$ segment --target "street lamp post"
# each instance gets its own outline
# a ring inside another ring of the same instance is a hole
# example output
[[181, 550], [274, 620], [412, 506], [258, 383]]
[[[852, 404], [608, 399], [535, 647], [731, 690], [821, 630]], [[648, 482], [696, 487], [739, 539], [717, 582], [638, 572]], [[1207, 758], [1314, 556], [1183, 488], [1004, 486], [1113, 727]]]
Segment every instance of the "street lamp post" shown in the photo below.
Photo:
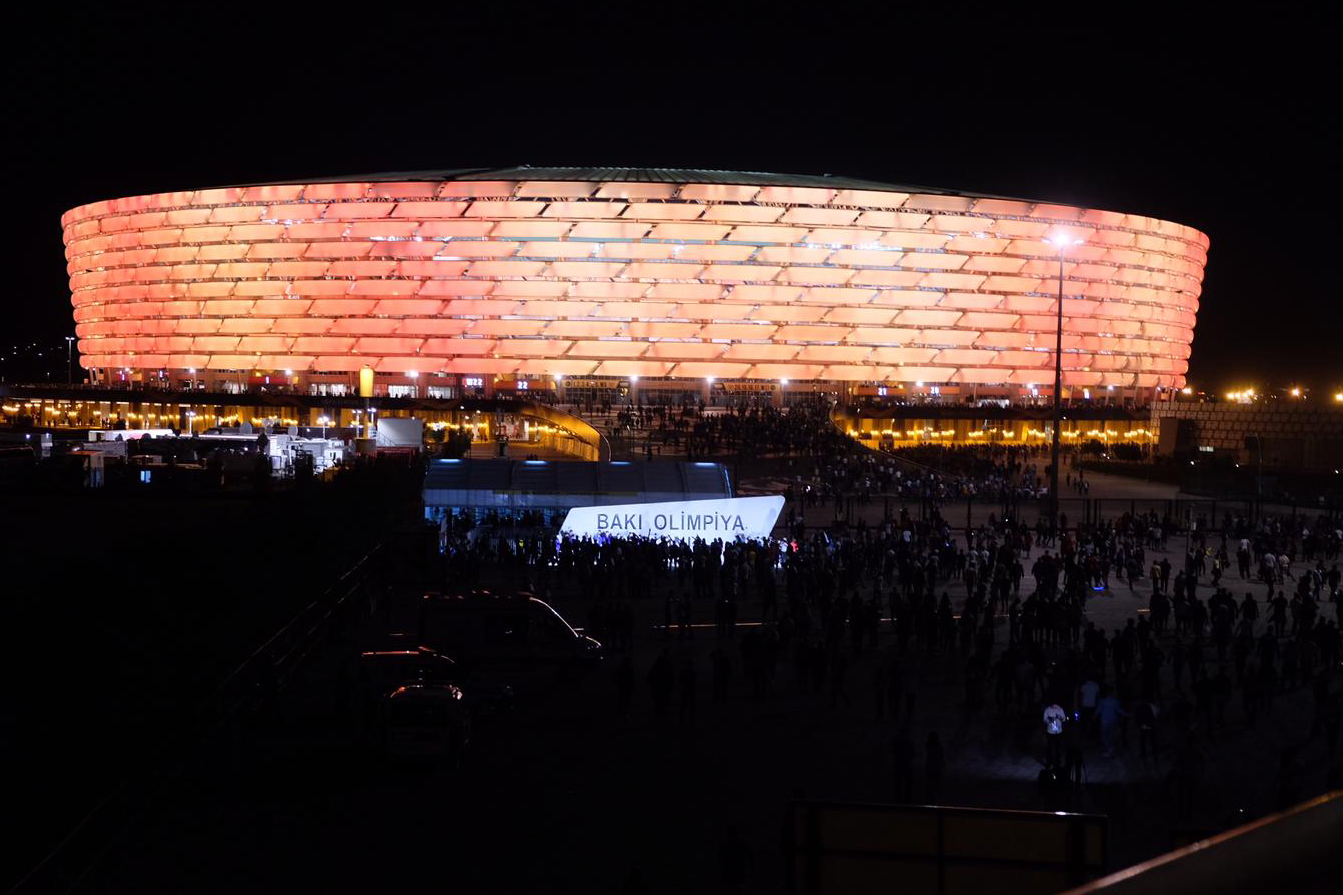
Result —
[[1057, 307], [1057, 318], [1054, 389], [1053, 398], [1053, 424], [1051, 456], [1050, 515], [1052, 525], [1057, 528], [1059, 517], [1059, 471], [1060, 435], [1062, 419], [1061, 391], [1062, 387], [1062, 366], [1061, 361], [1062, 341], [1064, 285], [1064, 258], [1067, 246], [1080, 244], [1082, 240], [1072, 238], [1063, 233], [1049, 239], [1059, 250], [1059, 289]]
[[74, 336], [66, 336], [65, 339], [67, 342], [67, 384], [73, 384], [72, 363], [72, 352]]

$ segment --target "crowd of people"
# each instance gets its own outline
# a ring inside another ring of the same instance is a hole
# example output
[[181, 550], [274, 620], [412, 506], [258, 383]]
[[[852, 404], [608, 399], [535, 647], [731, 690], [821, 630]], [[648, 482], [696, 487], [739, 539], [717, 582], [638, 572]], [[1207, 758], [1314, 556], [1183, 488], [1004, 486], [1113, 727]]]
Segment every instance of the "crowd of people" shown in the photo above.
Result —
[[[788, 513], [776, 538], [738, 542], [557, 538], [550, 532], [463, 533], [448, 542], [450, 576], [469, 584], [490, 570], [544, 597], [583, 594], [586, 630], [616, 653], [617, 711], [627, 717], [643, 677], [655, 718], [693, 720], [700, 670], [683, 642], [712, 638], [707, 675], [714, 702], [795, 693], [837, 712], [859, 711], [852, 697], [866, 688], [875, 718], [896, 726], [891, 742], [896, 797], [913, 799], [913, 712], [922, 684], [915, 669], [930, 661], [954, 666], [964, 710], [972, 719], [988, 711], [1040, 719], [1042, 785], [1080, 787], [1088, 749], [1109, 758], [1135, 738], [1139, 760], [1166, 774], [1180, 811], [1193, 811], [1205, 746], [1229, 729], [1229, 706], [1239, 694], [1240, 725], [1254, 729], [1281, 694], [1309, 688], [1313, 701], [1312, 735], [1324, 739], [1336, 778], [1343, 699], [1339, 556], [1343, 523], [1328, 517], [1222, 515], [1179, 520], [1148, 510], [1098, 522], [994, 517], [972, 527], [954, 527], [939, 511], [945, 498], [1039, 488], [1043, 458], [1027, 449], [914, 448], [901, 457], [854, 449], [851, 442], [825, 451], [833, 427], [821, 422], [822, 409], [802, 406], [784, 412], [764, 407], [691, 420], [689, 437], [717, 450], [758, 432], [758, 450], [777, 447], [794, 458]], [[793, 507], [835, 501], [866, 502], [879, 493], [926, 499], [917, 518], [903, 508], [877, 522], [809, 528]], [[934, 799], [948, 758], [935, 730], [923, 747], [926, 797]], [[1135, 612], [1110, 632], [1097, 620], [1096, 599], [1135, 598]], [[635, 617], [651, 618], [658, 656], [642, 673], [634, 668], [634, 645], [646, 632]], [[1296, 794], [1302, 774], [1297, 751], [1278, 768], [1280, 801]], [[1268, 588], [1266, 597], [1231, 593], [1238, 579]], [[854, 682], [859, 658], [875, 669], [865, 687]]]
[[856, 447], [828, 421], [829, 403], [813, 398], [800, 400], [786, 408], [776, 407], [766, 401], [744, 401], [725, 408], [707, 408], [701, 403], [643, 405], [639, 404], [618, 405], [606, 408], [602, 415], [588, 415], [608, 428], [613, 438], [628, 440], [659, 456], [683, 454], [689, 459], [744, 455], [753, 457], [770, 456], [816, 456], [828, 453], [852, 453]]

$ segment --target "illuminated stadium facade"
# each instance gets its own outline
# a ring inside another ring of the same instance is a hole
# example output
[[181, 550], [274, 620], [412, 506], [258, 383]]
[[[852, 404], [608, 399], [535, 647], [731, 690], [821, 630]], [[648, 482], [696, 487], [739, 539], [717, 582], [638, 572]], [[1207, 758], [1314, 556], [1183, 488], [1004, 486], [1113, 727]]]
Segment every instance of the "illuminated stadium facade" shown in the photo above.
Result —
[[516, 168], [382, 175], [165, 193], [95, 202], [62, 216], [81, 361], [95, 382], [167, 380], [171, 386], [241, 389], [262, 384], [336, 395], [374, 377], [378, 393], [443, 397], [518, 391], [635, 392], [640, 401], [721, 391], [789, 393], [836, 389], [854, 393], [1018, 398], [1052, 393], [1060, 250], [1049, 240], [1065, 238], [1063, 350], [1064, 389], [1102, 389], [1145, 404], [1156, 389], [1183, 386], [1208, 246], [1208, 237], [1189, 226], [1116, 212], [826, 177], [663, 169]]

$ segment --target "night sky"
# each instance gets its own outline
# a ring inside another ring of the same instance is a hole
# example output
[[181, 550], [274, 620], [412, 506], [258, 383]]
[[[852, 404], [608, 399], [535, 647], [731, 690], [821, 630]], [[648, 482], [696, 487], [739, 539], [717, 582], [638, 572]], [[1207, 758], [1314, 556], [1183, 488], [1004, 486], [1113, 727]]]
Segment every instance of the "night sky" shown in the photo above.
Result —
[[84, 202], [140, 193], [327, 175], [518, 164], [694, 167], [836, 175], [1063, 202], [1173, 219], [1209, 233], [1212, 245], [1189, 374], [1193, 384], [1214, 388], [1301, 383], [1332, 391], [1343, 384], [1339, 290], [1330, 266], [1339, 153], [1336, 139], [1326, 159], [1326, 135], [1339, 126], [1331, 19], [1232, 20], [1111, 22], [1059, 29], [1020, 20], [977, 20], [969, 10], [941, 22], [861, 15], [791, 20], [779, 4], [731, 14], [629, 4], [621, 13], [532, 15], [522, 5], [498, 4], [498, 11], [461, 14], [452, 7], [387, 7], [387, 20], [338, 18], [333, 4], [304, 19], [211, 6], [208, 21], [188, 12], [101, 12], [13, 30], [6, 65], [11, 161], [8, 206], [12, 269], [2, 341], [59, 345], [73, 331], [59, 225], [60, 213]]

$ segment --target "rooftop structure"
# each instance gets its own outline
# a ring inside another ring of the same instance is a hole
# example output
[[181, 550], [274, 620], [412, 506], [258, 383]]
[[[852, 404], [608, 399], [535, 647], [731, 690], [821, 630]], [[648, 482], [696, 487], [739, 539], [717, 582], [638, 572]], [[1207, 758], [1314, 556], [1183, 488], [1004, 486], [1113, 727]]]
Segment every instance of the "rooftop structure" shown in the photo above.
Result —
[[551, 520], [576, 507], [730, 498], [733, 494], [725, 466], [708, 462], [593, 462], [491, 459], [432, 460], [425, 479], [424, 494], [426, 517], [435, 520], [447, 513], [459, 512], [480, 513], [495, 511], [507, 516], [527, 511], [539, 511]]

